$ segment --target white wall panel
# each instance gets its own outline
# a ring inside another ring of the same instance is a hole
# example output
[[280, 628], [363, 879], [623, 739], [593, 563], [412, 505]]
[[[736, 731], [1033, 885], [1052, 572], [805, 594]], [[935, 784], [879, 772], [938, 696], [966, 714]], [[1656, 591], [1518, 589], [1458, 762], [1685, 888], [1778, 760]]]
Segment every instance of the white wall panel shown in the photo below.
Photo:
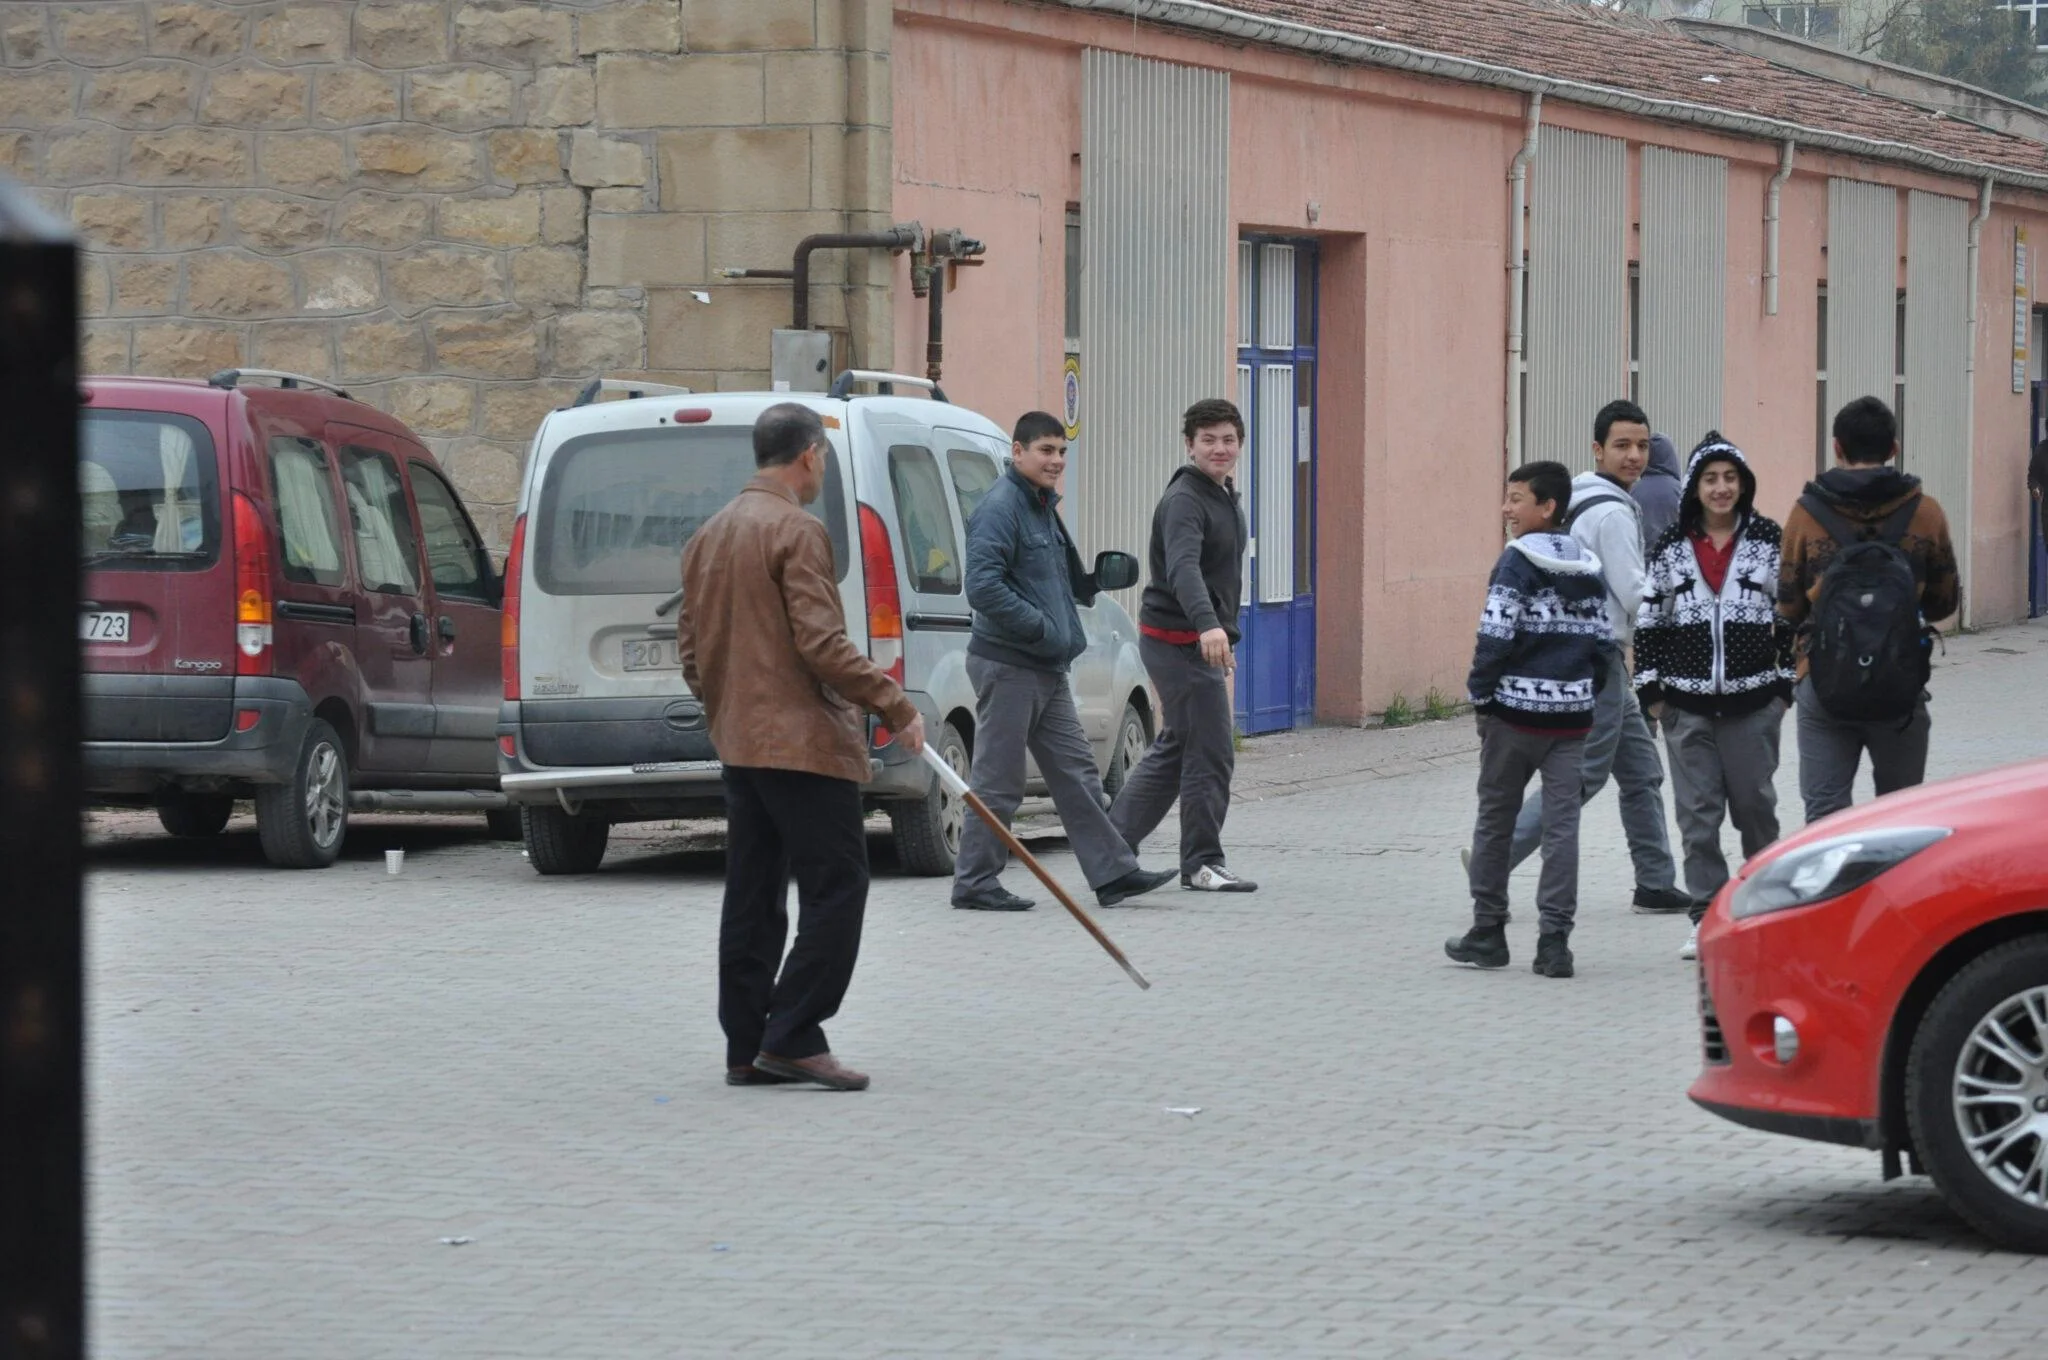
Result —
[[1867, 394], [1892, 402], [1897, 370], [1897, 190], [1845, 179], [1829, 180], [1827, 370], [1827, 422], [1846, 402]]
[[1544, 129], [1534, 167], [1531, 212], [1525, 461], [1557, 459], [1577, 471], [1589, 469], [1592, 420], [1600, 407], [1627, 392], [1626, 145], [1620, 140], [1559, 129]]
[[1970, 395], [1968, 371], [1968, 224], [1974, 207], [1967, 200], [1913, 191], [1908, 202], [1905, 418], [1902, 433], [1902, 466], [1922, 479], [1925, 491], [1939, 500], [1950, 520], [1952, 538], [1960, 546], [1968, 543], [1969, 452], [1966, 441]]
[[1083, 52], [1082, 222], [1083, 246], [1081, 353], [1089, 415], [1069, 479], [1074, 532], [1085, 555], [1113, 547], [1144, 556], [1154, 504], [1184, 454], [1178, 422], [1188, 404], [1232, 391], [1230, 271], [1235, 243], [1229, 221], [1229, 77], [1223, 73], [1089, 50]]
[[1721, 426], [1725, 316], [1725, 266], [1727, 243], [1727, 163], [1721, 159], [1645, 147], [1642, 153], [1640, 400], [1655, 429], [1671, 435], [1683, 456], [1705, 432]]
[[[1294, 597], [1297, 406], [1295, 372], [1293, 366], [1269, 365], [1259, 370], [1252, 453], [1256, 479], [1257, 600], [1261, 603], [1290, 603]], [[1293, 278], [1290, 272], [1287, 280], [1291, 299]]]

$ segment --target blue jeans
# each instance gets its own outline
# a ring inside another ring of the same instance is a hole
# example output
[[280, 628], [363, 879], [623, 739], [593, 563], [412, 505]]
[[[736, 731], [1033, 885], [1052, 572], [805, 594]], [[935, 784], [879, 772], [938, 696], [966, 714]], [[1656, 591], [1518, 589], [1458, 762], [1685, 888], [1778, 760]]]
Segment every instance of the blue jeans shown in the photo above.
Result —
[[[1675, 888], [1676, 871], [1670, 849], [1662, 792], [1663, 771], [1656, 744], [1638, 704], [1623, 660], [1617, 653], [1596, 699], [1592, 726], [1584, 741], [1581, 802], [1590, 801], [1612, 776], [1617, 784], [1621, 819], [1633, 863], [1636, 887], [1653, 890]], [[1510, 860], [1517, 867], [1539, 848], [1542, 838], [1541, 795], [1532, 795], [1525, 801], [1515, 825]]]

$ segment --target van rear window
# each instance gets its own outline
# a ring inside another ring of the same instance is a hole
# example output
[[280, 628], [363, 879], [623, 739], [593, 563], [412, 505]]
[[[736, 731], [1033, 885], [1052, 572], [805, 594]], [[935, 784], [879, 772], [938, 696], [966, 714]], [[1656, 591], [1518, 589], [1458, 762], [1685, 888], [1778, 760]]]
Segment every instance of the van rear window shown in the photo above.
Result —
[[[554, 595], [668, 594], [679, 585], [681, 550], [698, 528], [739, 494], [755, 473], [750, 426], [699, 426], [599, 433], [568, 441], [558, 450], [544, 477], [539, 510], [528, 523], [536, 582]], [[836, 451], [828, 461], [824, 493], [808, 510], [824, 522], [831, 538], [836, 576], [843, 581], [849, 568], [850, 546], [840, 459]]]
[[220, 502], [214, 445], [204, 425], [193, 418], [168, 413], [87, 409], [81, 417], [79, 469], [85, 565], [155, 570], [202, 570], [217, 560], [220, 535]]

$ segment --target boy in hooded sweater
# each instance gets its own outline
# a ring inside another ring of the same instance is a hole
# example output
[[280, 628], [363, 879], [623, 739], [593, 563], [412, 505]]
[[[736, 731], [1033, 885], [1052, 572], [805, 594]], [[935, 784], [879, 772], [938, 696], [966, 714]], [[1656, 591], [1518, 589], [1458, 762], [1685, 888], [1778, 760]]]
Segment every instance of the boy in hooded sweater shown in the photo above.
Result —
[[1445, 941], [1445, 953], [1454, 961], [1495, 969], [1510, 962], [1506, 938], [1511, 847], [1525, 790], [1532, 777], [1541, 776], [1543, 862], [1537, 896], [1541, 930], [1532, 970], [1545, 977], [1568, 978], [1574, 971], [1568, 940], [1575, 916], [1583, 750], [1613, 644], [1599, 559], [1558, 529], [1572, 497], [1571, 473], [1559, 462], [1535, 462], [1514, 470], [1508, 480], [1502, 514], [1514, 539], [1493, 568], [1468, 685], [1482, 740], [1477, 815], [1468, 868], [1475, 923], [1465, 935]]

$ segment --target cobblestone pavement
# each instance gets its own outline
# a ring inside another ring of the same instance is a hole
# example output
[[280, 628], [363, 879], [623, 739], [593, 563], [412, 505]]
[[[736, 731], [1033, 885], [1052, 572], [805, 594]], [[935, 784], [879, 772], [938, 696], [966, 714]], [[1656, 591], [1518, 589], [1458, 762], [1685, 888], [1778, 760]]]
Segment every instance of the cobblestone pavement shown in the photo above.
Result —
[[[724, 1088], [712, 1003], [719, 856], [673, 828], [636, 828], [594, 878], [544, 881], [466, 822], [381, 818], [359, 824], [337, 868], [294, 876], [264, 869], [245, 818], [217, 845], [176, 844], [121, 817], [99, 816], [91, 891], [93, 1315], [97, 1356], [272, 1360], [475, 1357], [863, 1356], [1916, 1357], [2041, 1357], [2048, 1326], [2048, 1262], [1992, 1252], [1953, 1220], [1923, 1179], [1881, 1184], [1873, 1155], [1748, 1133], [1697, 1111], [1683, 1096], [1697, 1065], [1691, 970], [1675, 957], [1684, 921], [1628, 915], [1626, 861], [1610, 794], [1588, 811], [1578, 979], [1551, 983], [1525, 970], [1534, 921], [1511, 926], [1518, 967], [1482, 975], [1447, 966], [1437, 947], [1464, 917], [1457, 855], [1472, 814], [1470, 722], [1394, 732], [1327, 731], [1251, 743], [1228, 833], [1234, 865], [1266, 886], [1248, 899], [1163, 892], [1105, 920], [1157, 985], [1140, 994], [1060, 911], [991, 917], [949, 911], [945, 882], [897, 877], [881, 855], [862, 962], [834, 1046], [877, 1079], [866, 1095]], [[2048, 752], [2048, 628], [2025, 626], [1956, 641], [1935, 683], [1936, 774]], [[384, 875], [384, 848], [409, 850], [402, 877]], [[1783, 788], [1797, 822], [1790, 734]]]

